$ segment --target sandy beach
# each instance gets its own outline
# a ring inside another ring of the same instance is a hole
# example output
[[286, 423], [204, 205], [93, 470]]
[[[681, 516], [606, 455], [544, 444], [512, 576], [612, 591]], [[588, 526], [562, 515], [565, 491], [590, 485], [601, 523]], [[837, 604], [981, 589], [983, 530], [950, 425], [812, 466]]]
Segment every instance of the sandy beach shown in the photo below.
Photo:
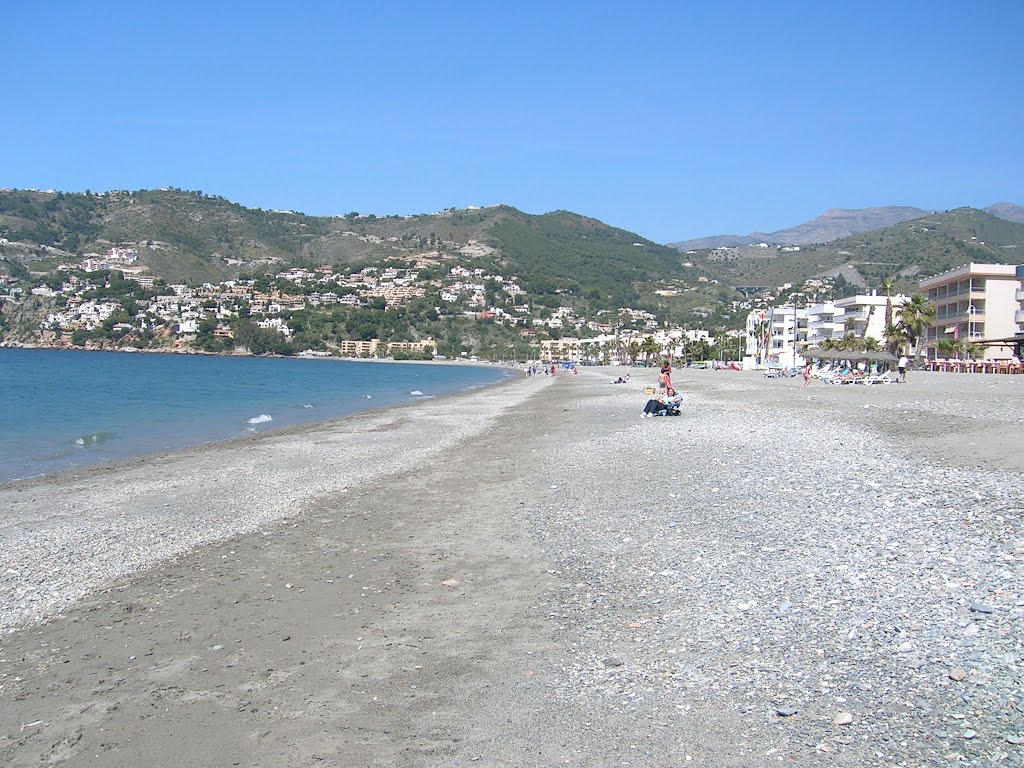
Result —
[[621, 369], [581, 368], [579, 375], [513, 381], [480, 391], [213, 446], [0, 487], [0, 764], [7, 766], [679, 766], [1024, 764], [1024, 377], [911, 373], [908, 384], [867, 387], [766, 379], [756, 372], [679, 371], [673, 378], [685, 395], [682, 417], [638, 418], [656, 371], [634, 371], [629, 385], [610, 384]]

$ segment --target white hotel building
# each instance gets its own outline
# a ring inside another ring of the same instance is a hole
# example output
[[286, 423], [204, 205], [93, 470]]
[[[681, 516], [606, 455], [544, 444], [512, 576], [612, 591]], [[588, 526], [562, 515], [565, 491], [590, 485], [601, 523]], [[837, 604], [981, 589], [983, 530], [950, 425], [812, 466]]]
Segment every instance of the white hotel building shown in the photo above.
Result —
[[[827, 339], [838, 340], [851, 333], [857, 338], [873, 338], [885, 343], [885, 318], [887, 298], [873, 293], [869, 295], [859, 295], [803, 308], [790, 305], [753, 311], [748, 315], [746, 332], [747, 340], [745, 365], [765, 364], [769, 362], [777, 362], [783, 366], [800, 365], [802, 360], [798, 351], [807, 347], [815, 347]], [[898, 322], [901, 308], [907, 297], [900, 294], [888, 298], [892, 305], [892, 323]], [[758, 342], [758, 325], [767, 323], [768, 337]]]

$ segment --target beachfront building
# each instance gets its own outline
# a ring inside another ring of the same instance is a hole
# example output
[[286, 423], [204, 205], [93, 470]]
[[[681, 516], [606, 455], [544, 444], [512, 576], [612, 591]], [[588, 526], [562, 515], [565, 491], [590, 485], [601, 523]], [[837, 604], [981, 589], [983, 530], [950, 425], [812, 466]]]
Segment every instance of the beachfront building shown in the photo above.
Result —
[[1024, 336], [1024, 264], [1017, 267], [1016, 272], [1017, 278], [1021, 285], [1016, 292], [1016, 297], [1019, 307], [1015, 315], [1015, 320], [1018, 327], [1017, 333], [1018, 339], [1018, 348], [1021, 344], [1021, 341]]
[[557, 339], [545, 339], [541, 340], [541, 359], [552, 361], [565, 361], [578, 362], [580, 358], [581, 339], [575, 338], [567, 338]]
[[800, 365], [802, 361], [798, 351], [806, 345], [808, 333], [809, 308], [790, 305], [753, 310], [748, 314], [745, 333], [746, 339], [746, 347], [743, 364], [745, 368], [771, 364], [777, 364], [788, 367]]
[[770, 335], [769, 310], [765, 309], [755, 309], [748, 313], [744, 334], [746, 341], [743, 359], [743, 368], [751, 368], [764, 364]]
[[907, 296], [900, 294], [890, 297], [880, 296], [873, 292], [869, 295], [857, 295], [808, 307], [807, 334], [806, 339], [808, 346], [815, 347], [827, 340], [837, 341], [849, 335], [858, 339], [873, 338], [882, 343], [886, 342], [885, 323], [887, 301], [891, 303], [891, 323], [899, 322], [901, 306], [907, 301]]
[[428, 337], [417, 341], [407, 342], [389, 342], [388, 347], [389, 353], [401, 352], [419, 354], [432, 354], [436, 348], [436, 343], [433, 338]]
[[368, 340], [343, 340], [339, 342], [339, 351], [342, 356], [362, 358], [375, 356], [379, 342], [378, 338]]
[[812, 305], [807, 308], [807, 333], [806, 340], [809, 347], [816, 347], [826, 340], [838, 340], [844, 337], [845, 331], [845, 324], [843, 318], [844, 310], [831, 302], [826, 302], [820, 304]]
[[1009, 359], [1013, 354], [1013, 343], [1000, 344], [993, 341], [1014, 339], [1019, 332], [1019, 313], [1021, 309], [1021, 276], [1017, 265], [970, 263], [921, 281], [920, 290], [935, 307], [936, 313], [934, 323], [926, 329], [922, 343], [930, 357], [936, 357], [936, 343], [943, 340], [964, 340], [983, 345], [983, 359]]
[[[575, 341], [578, 349], [578, 360], [599, 363], [607, 362], [616, 364], [625, 362], [620, 356], [620, 352], [623, 346], [627, 341], [625, 337], [620, 337], [614, 334], [601, 334], [595, 337], [578, 339], [567, 341]], [[543, 350], [545, 342], [542, 341], [541, 345]]]
[[884, 343], [886, 339], [885, 317], [887, 301], [892, 303], [892, 322], [897, 323], [900, 318], [900, 309], [907, 300], [907, 296], [900, 294], [889, 297], [877, 295], [874, 290], [870, 295], [858, 295], [835, 300], [834, 305], [837, 311], [841, 311], [841, 316], [844, 327], [844, 335], [850, 334], [859, 339], [872, 338]]

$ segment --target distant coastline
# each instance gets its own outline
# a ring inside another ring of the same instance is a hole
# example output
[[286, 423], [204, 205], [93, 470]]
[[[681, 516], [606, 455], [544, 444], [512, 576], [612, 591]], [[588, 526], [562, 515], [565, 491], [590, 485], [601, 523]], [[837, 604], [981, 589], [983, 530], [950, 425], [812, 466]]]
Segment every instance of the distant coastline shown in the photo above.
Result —
[[332, 354], [322, 355], [304, 355], [300, 353], [292, 355], [284, 355], [271, 353], [255, 354], [248, 352], [215, 352], [189, 347], [140, 348], [129, 346], [89, 346], [59, 345], [31, 342], [5, 341], [0, 342], [0, 349], [14, 349], [137, 354], [172, 355], [227, 358], [310, 360], [430, 365], [454, 365], [484, 367], [513, 367], [515, 361], [495, 361], [471, 360], [465, 357], [437, 358], [430, 360], [398, 360], [388, 357], [383, 358], [371, 357], [351, 357]]

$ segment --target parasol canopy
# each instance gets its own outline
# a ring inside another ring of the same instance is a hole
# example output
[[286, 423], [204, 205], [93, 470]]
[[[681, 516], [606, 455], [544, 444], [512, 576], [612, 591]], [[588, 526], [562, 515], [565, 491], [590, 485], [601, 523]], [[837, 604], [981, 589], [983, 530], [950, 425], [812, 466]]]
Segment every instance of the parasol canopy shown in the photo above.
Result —
[[840, 360], [896, 363], [899, 359], [893, 354], [886, 351], [863, 351], [853, 350], [812, 348], [806, 350], [802, 353], [804, 357], [826, 360]]

